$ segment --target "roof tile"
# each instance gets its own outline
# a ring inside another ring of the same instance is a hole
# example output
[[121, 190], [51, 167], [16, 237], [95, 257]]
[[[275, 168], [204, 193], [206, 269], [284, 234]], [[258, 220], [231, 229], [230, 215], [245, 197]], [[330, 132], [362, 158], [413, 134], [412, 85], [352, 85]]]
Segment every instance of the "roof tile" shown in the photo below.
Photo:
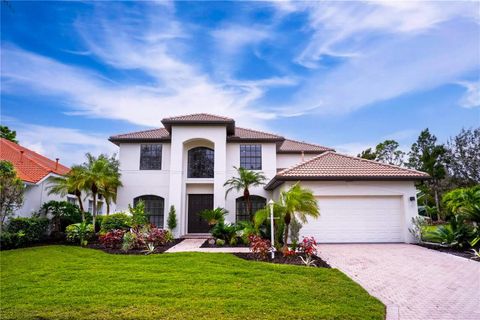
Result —
[[327, 151], [334, 151], [334, 149], [318, 145], [313, 144], [289, 139], [285, 139], [281, 144], [278, 149], [279, 154], [280, 153], [302, 152], [311, 153], [319, 153]]
[[[67, 174], [71, 169], [61, 164], [56, 165], [56, 161], [51, 160], [31, 150], [3, 138], [0, 138], [0, 159], [10, 161], [14, 166], [20, 179], [27, 182], [33, 183], [37, 183], [50, 173], [53, 173], [61, 175]], [[23, 156], [21, 152], [21, 151], [23, 151]]]

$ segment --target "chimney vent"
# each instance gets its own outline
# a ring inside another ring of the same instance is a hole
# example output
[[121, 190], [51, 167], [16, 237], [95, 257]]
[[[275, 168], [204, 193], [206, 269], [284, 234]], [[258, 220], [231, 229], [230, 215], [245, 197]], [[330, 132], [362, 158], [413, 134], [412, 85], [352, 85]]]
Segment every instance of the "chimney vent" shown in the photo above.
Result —
[[56, 171], [58, 169], [59, 159], [60, 158], [56, 158], [56, 162], [55, 169]]
[[23, 161], [24, 150], [20, 150], [21, 155], [20, 160], [20, 162], [24, 162]]

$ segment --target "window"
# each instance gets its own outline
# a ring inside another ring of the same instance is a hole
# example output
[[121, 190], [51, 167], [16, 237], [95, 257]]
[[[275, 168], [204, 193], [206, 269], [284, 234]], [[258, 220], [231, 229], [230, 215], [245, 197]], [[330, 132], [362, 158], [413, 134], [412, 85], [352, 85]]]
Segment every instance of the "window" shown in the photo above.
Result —
[[161, 197], [153, 195], [145, 195], [134, 198], [134, 206], [138, 204], [139, 201], [143, 200], [145, 204], [145, 214], [149, 217], [150, 223], [160, 228], [164, 228], [164, 199]]
[[[103, 210], [103, 202], [97, 202], [97, 215], [100, 214], [102, 214]], [[91, 213], [93, 212], [93, 200], [89, 200], [88, 203], [88, 212]]]
[[[249, 216], [245, 207], [245, 201], [243, 196], [236, 199], [236, 221], [247, 221], [251, 220], [250, 216]], [[251, 195], [250, 198], [251, 206], [252, 210], [251, 211], [253, 216], [258, 210], [265, 208], [266, 204], [266, 199], [260, 196]]]
[[246, 169], [253, 170], [262, 170], [262, 152], [261, 145], [256, 144], [254, 145], [240, 145], [240, 166]]
[[93, 212], [93, 200], [89, 200], [88, 203], [88, 212], [91, 213]]
[[214, 178], [214, 150], [204, 147], [196, 147], [188, 151], [188, 178]]
[[140, 152], [140, 170], [161, 170], [162, 154], [162, 144], [142, 144]]
[[70, 203], [75, 205], [77, 201], [77, 200], [76, 198], [71, 196], [67, 196], [67, 201]]

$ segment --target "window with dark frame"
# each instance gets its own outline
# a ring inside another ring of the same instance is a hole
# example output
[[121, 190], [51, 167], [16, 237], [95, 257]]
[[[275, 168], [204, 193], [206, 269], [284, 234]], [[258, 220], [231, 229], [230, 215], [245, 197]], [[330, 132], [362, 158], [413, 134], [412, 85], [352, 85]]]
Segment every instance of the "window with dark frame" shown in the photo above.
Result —
[[250, 144], [248, 145], [240, 145], [240, 167], [250, 170], [262, 170], [262, 149], [260, 144]]
[[162, 197], [153, 195], [145, 195], [134, 198], [134, 206], [136, 206], [139, 201], [143, 200], [145, 205], [145, 213], [149, 218], [150, 223], [160, 228], [164, 228], [164, 200]]
[[188, 153], [188, 170], [187, 174], [188, 178], [214, 178], [214, 150], [206, 147], [197, 147], [189, 150]]
[[[236, 199], [236, 221], [251, 221], [250, 217], [247, 212], [244, 198], [243, 196]], [[250, 195], [250, 199], [252, 210], [252, 215], [254, 215], [257, 211], [266, 207], [266, 198], [259, 196], [252, 195], [251, 197]]]
[[162, 144], [142, 144], [140, 154], [140, 170], [161, 170], [162, 154]]

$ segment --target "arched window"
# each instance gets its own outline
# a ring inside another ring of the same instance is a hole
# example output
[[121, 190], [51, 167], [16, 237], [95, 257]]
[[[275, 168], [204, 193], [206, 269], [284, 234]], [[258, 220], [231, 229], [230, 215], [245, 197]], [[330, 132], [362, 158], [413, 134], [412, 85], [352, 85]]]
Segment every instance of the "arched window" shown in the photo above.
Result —
[[206, 147], [196, 147], [188, 151], [188, 178], [214, 178], [214, 150]]
[[134, 198], [134, 206], [136, 206], [139, 201], [143, 200], [145, 204], [145, 214], [149, 217], [150, 223], [160, 228], [164, 228], [164, 199], [161, 197], [153, 195], [143, 195], [138, 197]]
[[[245, 201], [243, 196], [236, 199], [236, 221], [247, 221], [251, 220], [249, 215], [245, 207]], [[250, 198], [251, 206], [252, 210], [251, 211], [252, 215], [254, 215], [256, 211], [265, 208], [266, 204], [266, 198], [260, 197], [262, 196], [251, 195]]]

